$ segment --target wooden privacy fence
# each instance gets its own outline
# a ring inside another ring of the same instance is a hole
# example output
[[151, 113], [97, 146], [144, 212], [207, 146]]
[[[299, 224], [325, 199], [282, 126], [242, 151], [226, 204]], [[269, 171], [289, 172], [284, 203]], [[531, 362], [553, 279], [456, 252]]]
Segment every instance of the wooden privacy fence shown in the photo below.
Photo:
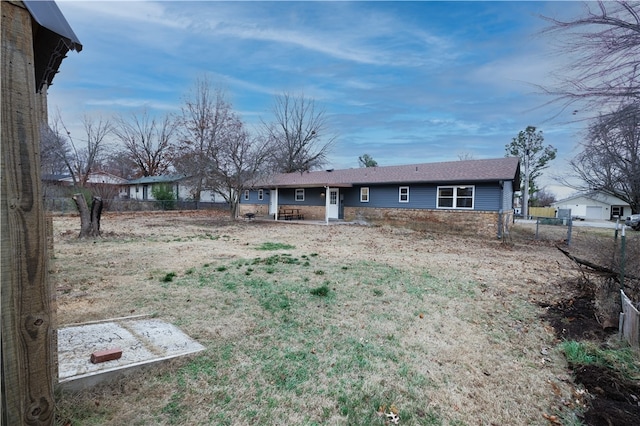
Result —
[[530, 207], [528, 211], [529, 216], [536, 217], [549, 217], [551, 218], [556, 217], [556, 209], [551, 207]]
[[639, 348], [640, 316], [638, 309], [634, 306], [632, 302], [626, 295], [622, 289], [621, 291], [622, 312], [620, 315], [619, 330], [621, 337], [625, 338], [630, 345], [635, 348]]

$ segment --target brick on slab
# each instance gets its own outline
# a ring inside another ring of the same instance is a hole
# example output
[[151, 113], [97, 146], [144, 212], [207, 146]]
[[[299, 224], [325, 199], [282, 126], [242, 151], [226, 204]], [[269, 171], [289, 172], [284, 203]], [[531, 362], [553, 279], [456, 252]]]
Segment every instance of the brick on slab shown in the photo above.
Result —
[[122, 354], [122, 348], [113, 348], [105, 350], [97, 351], [92, 353], [90, 358], [91, 362], [95, 364], [109, 361], [114, 360], [121, 358]]

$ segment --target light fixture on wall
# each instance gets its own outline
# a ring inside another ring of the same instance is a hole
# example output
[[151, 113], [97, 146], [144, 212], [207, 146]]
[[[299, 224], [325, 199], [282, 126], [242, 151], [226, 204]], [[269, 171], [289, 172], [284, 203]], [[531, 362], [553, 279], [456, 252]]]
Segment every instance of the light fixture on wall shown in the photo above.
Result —
[[323, 199], [325, 197], [325, 193], [323, 192], [321, 192], [320, 195]]

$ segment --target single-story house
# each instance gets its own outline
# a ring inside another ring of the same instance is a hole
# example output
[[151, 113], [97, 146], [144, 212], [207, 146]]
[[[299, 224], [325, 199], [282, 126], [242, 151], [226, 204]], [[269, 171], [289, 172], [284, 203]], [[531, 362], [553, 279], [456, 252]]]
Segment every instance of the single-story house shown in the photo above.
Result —
[[295, 211], [295, 217], [327, 221], [338, 219], [379, 223], [392, 222], [410, 224], [427, 228], [439, 225], [446, 228], [471, 230], [479, 234], [501, 236], [505, 227], [513, 218], [514, 187], [519, 186], [520, 176], [519, 158], [511, 157], [493, 159], [471, 160], [407, 165], [289, 173], [273, 175], [254, 185], [240, 196], [240, 214], [272, 215], [277, 221], [286, 212]]
[[[193, 185], [189, 183], [188, 177], [181, 175], [164, 175], [160, 176], [148, 176], [128, 181], [128, 197], [133, 200], [138, 200], [149, 201], [154, 200], [152, 190], [154, 186], [170, 186], [173, 190], [177, 201], [193, 201], [195, 198], [195, 189]], [[226, 203], [221, 194], [208, 190], [203, 190], [200, 194], [200, 202], [209, 203]]]
[[629, 204], [612, 195], [606, 194], [600, 191], [589, 192], [577, 194], [562, 200], [557, 201], [551, 205], [558, 209], [571, 210], [571, 216], [575, 218], [585, 219], [606, 220], [614, 220], [619, 217], [623, 219], [632, 214], [631, 208]]
[[[122, 198], [128, 196], [127, 179], [105, 172], [99, 172], [90, 173], [87, 182], [87, 187], [107, 187], [112, 188], [108, 191], [112, 196]], [[72, 175], [68, 174], [47, 174], [41, 176], [45, 192], [53, 194], [62, 192], [56, 188], [74, 187], [74, 181]]]

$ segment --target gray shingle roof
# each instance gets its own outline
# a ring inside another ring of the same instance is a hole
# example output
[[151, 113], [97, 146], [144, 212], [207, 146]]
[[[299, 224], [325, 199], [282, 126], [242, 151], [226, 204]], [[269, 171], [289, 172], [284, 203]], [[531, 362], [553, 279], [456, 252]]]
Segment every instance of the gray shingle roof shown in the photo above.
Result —
[[452, 183], [456, 182], [465, 183], [519, 179], [519, 159], [514, 157], [507, 157], [494, 159], [472, 160], [392, 166], [335, 170], [315, 171], [300, 173], [277, 174], [266, 180], [264, 186], [285, 187], [346, 186], [389, 183], [393, 184], [404, 183]]
[[163, 175], [161, 176], [148, 176], [135, 179], [127, 181], [130, 184], [144, 184], [165, 183], [171, 183], [176, 182], [182, 180], [187, 177], [183, 175]]

